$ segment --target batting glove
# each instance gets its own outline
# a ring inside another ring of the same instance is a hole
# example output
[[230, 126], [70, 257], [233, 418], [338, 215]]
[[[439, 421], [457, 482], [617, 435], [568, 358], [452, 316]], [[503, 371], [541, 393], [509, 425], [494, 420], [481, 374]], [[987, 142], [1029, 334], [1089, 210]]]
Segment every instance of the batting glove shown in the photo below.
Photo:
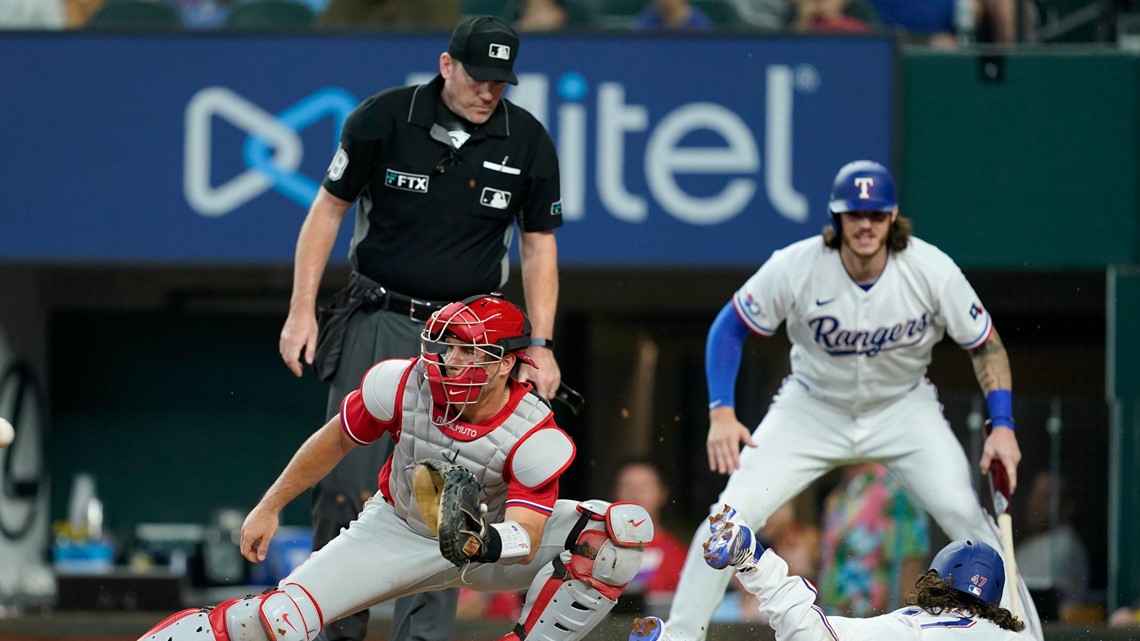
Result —
[[709, 517], [711, 537], [703, 544], [705, 562], [713, 569], [723, 569], [731, 565], [741, 571], [753, 569], [764, 550], [763, 545], [759, 543], [751, 529], [743, 523], [738, 512], [726, 504], [721, 513]]

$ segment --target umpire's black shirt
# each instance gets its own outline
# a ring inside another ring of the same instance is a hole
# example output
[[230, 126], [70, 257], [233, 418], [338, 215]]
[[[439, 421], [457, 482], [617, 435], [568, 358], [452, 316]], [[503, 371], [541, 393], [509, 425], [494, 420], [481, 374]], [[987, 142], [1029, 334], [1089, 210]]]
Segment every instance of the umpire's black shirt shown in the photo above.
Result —
[[525, 110], [503, 99], [487, 122], [471, 130], [471, 137], [456, 150], [445, 127], [438, 124], [437, 109], [442, 110], [442, 75], [426, 85], [386, 90], [363, 101], [346, 120], [338, 151], [322, 183], [326, 191], [346, 201], [358, 201], [350, 261], [355, 270], [390, 289], [417, 298], [439, 301], [459, 300], [475, 293], [498, 290], [506, 281], [509, 269], [508, 252], [516, 219], [523, 231], [551, 230], [562, 224], [558, 163], [553, 142], [543, 126]]

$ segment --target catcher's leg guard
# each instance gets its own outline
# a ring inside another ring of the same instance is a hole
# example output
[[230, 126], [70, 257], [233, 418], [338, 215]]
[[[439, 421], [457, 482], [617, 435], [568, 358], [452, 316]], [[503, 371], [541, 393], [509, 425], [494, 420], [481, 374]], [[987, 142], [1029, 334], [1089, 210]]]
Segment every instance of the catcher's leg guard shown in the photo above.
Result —
[[539, 575], [531, 589], [521, 622], [505, 640], [511, 641], [514, 636], [527, 641], [579, 641], [609, 613], [627, 584], [636, 576], [641, 564], [644, 544], [652, 540], [653, 530], [648, 513], [640, 506], [629, 503], [610, 504], [602, 501], [589, 501], [578, 504], [578, 510], [582, 516], [567, 538], [567, 551], [554, 561], [552, 570]]
[[213, 608], [184, 610], [169, 617], [144, 634], [139, 641], [312, 641], [318, 634], [322, 625], [319, 608], [299, 585], [289, 584], [281, 588], [261, 595], [226, 601]]

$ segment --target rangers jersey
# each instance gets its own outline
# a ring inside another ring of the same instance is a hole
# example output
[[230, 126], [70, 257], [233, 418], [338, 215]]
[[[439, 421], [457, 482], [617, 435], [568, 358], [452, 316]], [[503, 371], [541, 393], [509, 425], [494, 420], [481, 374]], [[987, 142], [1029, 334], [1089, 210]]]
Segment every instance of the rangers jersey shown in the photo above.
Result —
[[935, 345], [948, 333], [963, 349], [973, 349], [984, 343], [992, 331], [992, 320], [954, 260], [934, 246], [912, 236], [907, 250], [889, 253], [885, 269], [876, 282], [866, 289], [853, 281], [842, 264], [839, 251], [827, 247], [817, 235], [776, 251], [734, 295], [733, 304], [741, 319], [755, 332], [770, 337], [784, 321], [791, 341], [791, 366], [794, 378], [816, 398], [859, 414], [881, 408], [914, 388], [925, 375]]

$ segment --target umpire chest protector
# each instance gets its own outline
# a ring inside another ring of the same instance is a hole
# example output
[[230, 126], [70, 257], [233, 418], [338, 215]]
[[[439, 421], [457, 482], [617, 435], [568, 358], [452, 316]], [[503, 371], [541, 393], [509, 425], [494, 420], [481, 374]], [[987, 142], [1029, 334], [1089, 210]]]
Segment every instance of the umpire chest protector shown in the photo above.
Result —
[[[526, 476], [534, 476], [537, 484], [557, 475], [573, 455], [573, 447], [566, 435], [556, 428], [535, 431], [536, 427], [551, 414], [551, 409], [534, 394], [524, 394], [517, 401], [511, 414], [495, 427], [480, 435], [484, 428], [458, 422], [438, 427], [430, 419], [434, 408], [422, 362], [416, 361], [411, 371], [397, 391], [400, 410], [400, 436], [392, 454], [389, 496], [397, 512], [416, 531], [427, 536], [433, 536], [416, 505], [413, 492], [413, 470], [420, 459], [434, 459], [462, 465], [474, 473], [482, 488], [481, 499], [487, 506], [486, 520], [492, 523], [501, 521], [505, 510], [508, 464], [515, 463], [515, 478], [527, 485], [527, 478], [519, 478], [518, 469], [520, 461], [514, 461], [512, 455], [524, 440], [540, 439], [534, 444], [554, 447], [542, 447], [549, 466], [540, 461], [526, 472]], [[544, 443], [547, 431], [554, 437], [551, 443]], [[550, 467], [549, 474], [541, 473], [544, 467]], [[512, 392], [512, 402], [516, 397], [518, 393]]]

